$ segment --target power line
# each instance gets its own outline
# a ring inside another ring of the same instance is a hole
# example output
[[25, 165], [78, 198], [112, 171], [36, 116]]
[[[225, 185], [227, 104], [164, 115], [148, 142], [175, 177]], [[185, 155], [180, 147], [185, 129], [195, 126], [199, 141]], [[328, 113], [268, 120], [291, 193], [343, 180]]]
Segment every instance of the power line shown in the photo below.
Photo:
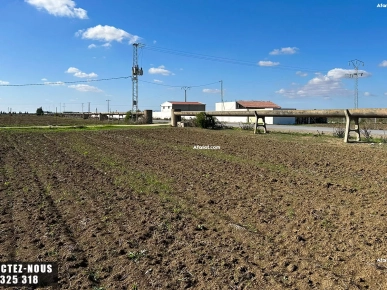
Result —
[[[152, 51], [171, 54], [181, 56], [189, 57], [194, 58], [211, 61], [221, 62], [240, 65], [252, 66], [256, 67], [259, 66], [257, 62], [247, 61], [228, 58], [201, 54], [187, 52], [176, 50], [165, 48], [154, 46], [150, 46], [146, 45], [144, 48]], [[266, 66], [266, 68], [286, 69], [291, 70], [299, 70], [312, 72], [325, 71], [323, 70], [319, 70], [299, 67], [279, 65], [274, 66]]]
[[55, 85], [69, 84], [82, 83], [94, 82], [107, 81], [121, 79], [126, 79], [131, 78], [130, 76], [127, 76], [123, 77], [108, 78], [102, 79], [93, 79], [82, 81], [77, 81], [57, 82], [49, 82], [41, 83], [21, 84], [0, 84], [0, 86], [16, 87], [29, 86], [36, 86]]
[[[139, 81], [155, 85], [170, 87], [177, 87], [181, 88], [182, 87], [186, 87], [182, 85], [169, 85], [156, 83], [142, 80], [139, 80]], [[201, 85], [189, 86], [190, 88], [195, 87], [201, 87], [210, 85], [219, 83], [219, 81], [211, 83]]]

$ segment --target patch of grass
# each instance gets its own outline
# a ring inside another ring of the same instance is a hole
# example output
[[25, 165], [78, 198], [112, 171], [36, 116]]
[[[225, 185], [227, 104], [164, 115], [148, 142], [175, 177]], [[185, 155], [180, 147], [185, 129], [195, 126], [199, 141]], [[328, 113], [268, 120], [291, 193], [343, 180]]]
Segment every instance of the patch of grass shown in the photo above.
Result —
[[139, 251], [129, 252], [127, 255], [127, 257], [131, 260], [135, 262], [137, 262], [141, 259], [146, 256], [146, 252], [147, 252], [146, 250], [143, 250]]

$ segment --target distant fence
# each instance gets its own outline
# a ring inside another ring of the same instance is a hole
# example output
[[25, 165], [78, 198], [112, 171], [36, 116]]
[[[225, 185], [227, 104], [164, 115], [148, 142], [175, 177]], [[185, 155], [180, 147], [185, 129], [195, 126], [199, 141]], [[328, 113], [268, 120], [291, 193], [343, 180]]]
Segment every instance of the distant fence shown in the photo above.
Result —
[[[263, 127], [265, 133], [267, 132], [265, 120], [265, 117], [311, 117], [315, 118], [320, 117], [342, 117], [346, 119], [346, 127], [345, 131], [344, 142], [348, 143], [350, 132], [356, 132], [356, 141], [360, 141], [360, 135], [359, 118], [387, 118], [387, 108], [380, 108], [378, 109], [338, 109], [316, 110], [267, 110], [245, 111], [214, 111], [202, 112], [204, 113], [209, 116], [256, 116], [255, 120], [254, 133], [256, 133], [259, 127]], [[177, 122], [181, 120], [181, 116], [193, 116], [201, 112], [183, 111], [175, 110], [171, 109], [171, 125], [175, 127], [177, 126]], [[351, 121], [353, 121], [355, 126], [351, 130]], [[262, 124], [258, 123], [258, 119], [262, 119]]]

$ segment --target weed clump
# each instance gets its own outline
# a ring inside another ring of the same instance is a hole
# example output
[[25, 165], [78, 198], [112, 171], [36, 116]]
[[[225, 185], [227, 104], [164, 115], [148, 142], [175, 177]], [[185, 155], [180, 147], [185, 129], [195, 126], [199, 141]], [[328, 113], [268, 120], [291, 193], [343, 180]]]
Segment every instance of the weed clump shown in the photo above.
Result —
[[339, 138], [344, 138], [345, 134], [345, 128], [343, 126], [337, 125], [339, 126], [334, 127], [333, 136]]

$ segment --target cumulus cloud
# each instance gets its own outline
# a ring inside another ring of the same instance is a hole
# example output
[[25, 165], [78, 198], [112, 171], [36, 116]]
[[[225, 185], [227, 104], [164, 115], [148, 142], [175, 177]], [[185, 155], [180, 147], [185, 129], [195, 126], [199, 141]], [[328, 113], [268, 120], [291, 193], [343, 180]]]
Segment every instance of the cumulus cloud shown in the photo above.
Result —
[[0, 85], [7, 85], [10, 83], [8, 81], [4, 81], [0, 80]]
[[383, 60], [379, 65], [379, 66], [383, 67], [387, 67], [387, 60]]
[[67, 87], [72, 88], [82, 92], [103, 92], [102, 90], [96, 87], [85, 84], [78, 84], [74, 85], [71, 85]]
[[166, 76], [172, 75], [174, 74], [170, 71], [164, 68], [166, 67], [162, 65], [156, 68], [153, 67], [148, 70], [148, 73], [151, 74], [160, 74]]
[[88, 19], [87, 11], [81, 8], [76, 8], [76, 3], [72, 0], [24, 0], [29, 4], [40, 10], [44, 9], [50, 14], [56, 16], [65, 17], [69, 17], [83, 19]]
[[81, 35], [82, 39], [87, 39], [101, 41], [109, 43], [113, 41], [121, 42], [124, 40], [129, 40], [129, 44], [132, 44], [138, 41], [140, 37], [136, 35], [133, 35], [121, 29], [116, 28], [112, 26], [104, 25], [106, 26], [99, 25], [89, 28], [85, 30], [80, 30], [74, 34], [78, 37]]
[[90, 44], [88, 47], [88, 49], [96, 48], [97, 46], [94, 44]]
[[156, 83], [163, 83], [163, 81], [156, 79], [152, 80]]
[[[351, 75], [357, 72], [353, 69], [346, 69], [336, 68], [331, 70], [330, 70], [327, 75], [329, 77], [336, 79], [347, 78], [351, 78]], [[363, 70], [358, 70], [358, 76], [359, 78], [363, 77], [367, 77], [371, 76], [371, 74]]]
[[111, 45], [110, 43], [106, 43], [101, 46], [108, 48], [112, 46]]
[[73, 67], [71, 67], [64, 73], [69, 73], [74, 75], [75, 77], [84, 78], [95, 78], [99, 76], [93, 72], [88, 74], [81, 71], [77, 68]]
[[[345, 89], [341, 79], [349, 78], [349, 74], [354, 73], [354, 70], [349, 70], [338, 68], [336, 68], [331, 70], [325, 75], [317, 73], [315, 77], [310, 80], [304, 85], [300, 87], [292, 89], [286, 89], [282, 88], [275, 92], [290, 98], [307, 97], [326, 97], [324, 98], [335, 96], [347, 96], [352, 95], [352, 91]], [[367, 77], [371, 75], [368, 72], [359, 70], [359, 77]], [[361, 72], [363, 76], [360, 76]]]
[[206, 93], [211, 93], [215, 94], [220, 93], [220, 90], [218, 89], [203, 89], [203, 92]]
[[46, 78], [42, 78], [41, 81], [47, 81], [47, 79]]
[[260, 66], [274, 66], [279, 65], [279, 62], [265, 61], [259, 61], [258, 64]]
[[305, 73], [301, 72], [302, 71], [298, 71], [297, 70], [296, 75], [298, 75], [302, 77], [305, 77], [309, 74]]
[[296, 47], [284, 47], [286, 48], [276, 49], [275, 49], [268, 54], [273, 55], [280, 55], [289, 54], [287, 55], [295, 54], [299, 49]]

